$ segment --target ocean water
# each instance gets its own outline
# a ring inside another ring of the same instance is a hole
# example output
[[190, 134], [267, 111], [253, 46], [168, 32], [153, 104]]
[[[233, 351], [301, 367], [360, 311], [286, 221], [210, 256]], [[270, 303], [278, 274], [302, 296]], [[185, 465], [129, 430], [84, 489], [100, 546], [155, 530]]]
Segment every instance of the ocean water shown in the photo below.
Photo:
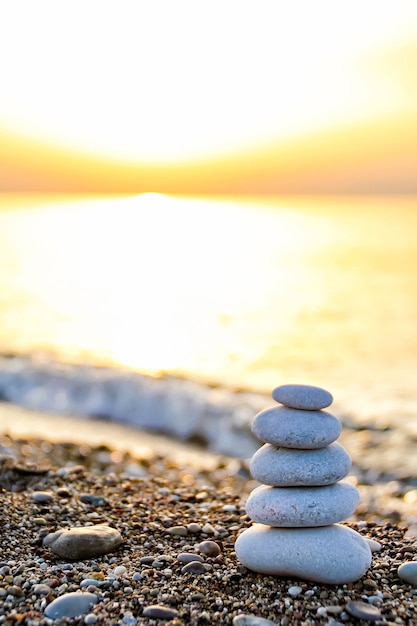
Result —
[[394, 427], [417, 438], [417, 197], [187, 198], [146, 194], [138, 196], [1, 196], [0, 205], [0, 398], [37, 409], [124, 421], [179, 437], [212, 442], [214, 448], [229, 451], [240, 438], [253, 412], [271, 404], [270, 389], [280, 384], [296, 382], [322, 385], [334, 394], [336, 410], [359, 424], [377, 428]]

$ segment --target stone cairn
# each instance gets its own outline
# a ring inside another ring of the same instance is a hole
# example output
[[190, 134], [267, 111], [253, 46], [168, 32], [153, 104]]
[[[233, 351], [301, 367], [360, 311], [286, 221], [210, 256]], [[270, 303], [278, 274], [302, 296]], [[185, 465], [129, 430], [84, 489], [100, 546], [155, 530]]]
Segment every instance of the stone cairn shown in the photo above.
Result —
[[353, 514], [359, 502], [359, 491], [351, 484], [340, 481], [347, 476], [351, 468], [351, 459], [345, 450], [336, 440], [340, 435], [342, 427], [338, 418], [323, 410], [334, 401], [330, 393], [321, 388], [304, 385], [283, 385], [273, 390], [272, 397], [280, 405], [262, 411], [253, 419], [252, 430], [256, 437], [265, 443], [253, 456], [250, 467], [253, 478], [262, 484], [250, 493], [246, 506], [247, 514], [256, 524], [239, 535], [235, 545], [237, 557], [247, 568], [263, 574], [294, 577], [327, 584], [343, 584], [357, 580], [364, 574], [371, 564], [371, 551], [367, 540], [355, 531], [338, 523]]

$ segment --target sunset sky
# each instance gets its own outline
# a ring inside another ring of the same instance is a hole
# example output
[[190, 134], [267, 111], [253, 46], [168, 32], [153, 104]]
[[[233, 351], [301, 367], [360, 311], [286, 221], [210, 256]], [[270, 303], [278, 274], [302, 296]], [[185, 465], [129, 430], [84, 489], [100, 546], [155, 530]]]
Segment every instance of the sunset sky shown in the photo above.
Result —
[[416, 0], [284, 1], [133, 1], [13, 1], [0, 6], [0, 52], [2, 63], [0, 90], [0, 191], [58, 191], [201, 193], [417, 193], [417, 4]]

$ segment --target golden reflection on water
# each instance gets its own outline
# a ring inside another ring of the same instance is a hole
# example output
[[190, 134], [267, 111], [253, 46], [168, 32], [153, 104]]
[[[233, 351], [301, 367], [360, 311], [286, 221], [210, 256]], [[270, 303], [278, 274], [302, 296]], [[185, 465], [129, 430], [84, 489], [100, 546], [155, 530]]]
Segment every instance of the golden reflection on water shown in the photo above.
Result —
[[394, 208], [392, 200], [279, 199], [260, 201], [189, 199], [147, 194], [135, 197], [66, 199], [22, 210], [0, 210], [1, 350], [50, 351], [72, 358], [90, 358], [106, 363], [119, 363], [149, 373], [165, 371], [266, 390], [282, 375], [298, 379], [303, 372], [313, 381], [322, 379], [325, 372], [355, 372], [363, 360], [375, 368], [381, 359], [399, 360], [417, 353], [416, 339], [411, 331], [417, 312], [412, 267], [417, 267], [417, 255], [412, 228], [417, 227], [413, 201], [401, 200]]

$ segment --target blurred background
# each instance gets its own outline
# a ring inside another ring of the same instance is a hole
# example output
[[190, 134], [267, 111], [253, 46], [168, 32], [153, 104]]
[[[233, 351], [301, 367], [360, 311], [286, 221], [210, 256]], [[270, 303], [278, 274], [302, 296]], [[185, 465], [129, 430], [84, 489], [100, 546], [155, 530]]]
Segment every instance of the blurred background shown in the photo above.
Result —
[[108, 418], [212, 443], [214, 448], [230, 452], [256, 409], [264, 407], [271, 389], [282, 383], [300, 382], [323, 385], [334, 394], [339, 412], [363, 427], [400, 430], [399, 444], [416, 440], [417, 300], [415, 285], [417, 258], [417, 4], [412, 0], [349, 2], [316, 1], [202, 2], [63, 2], [17, 0], [0, 6], [0, 353], [0, 395], [3, 400], [47, 411]]

